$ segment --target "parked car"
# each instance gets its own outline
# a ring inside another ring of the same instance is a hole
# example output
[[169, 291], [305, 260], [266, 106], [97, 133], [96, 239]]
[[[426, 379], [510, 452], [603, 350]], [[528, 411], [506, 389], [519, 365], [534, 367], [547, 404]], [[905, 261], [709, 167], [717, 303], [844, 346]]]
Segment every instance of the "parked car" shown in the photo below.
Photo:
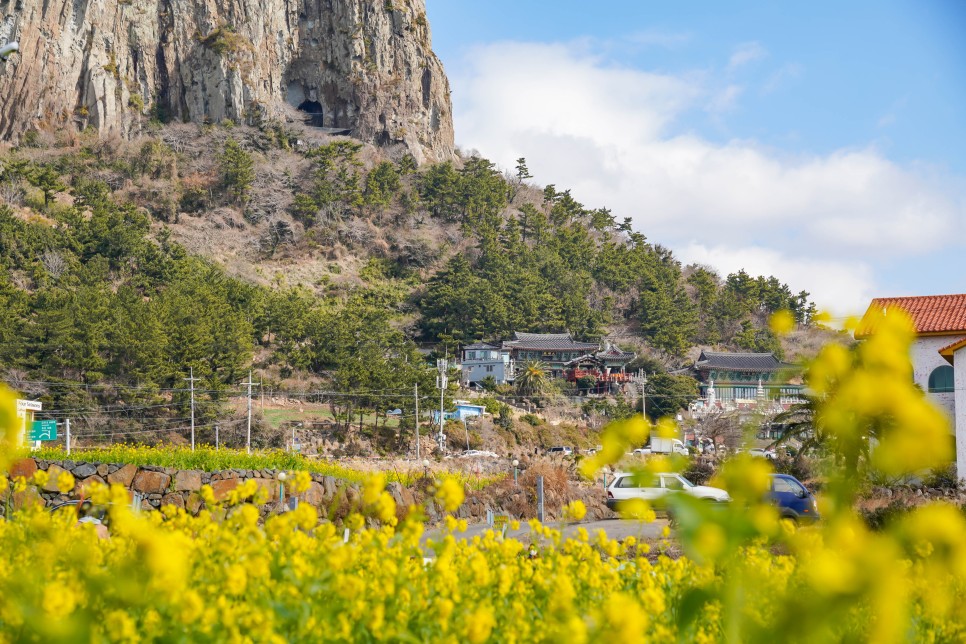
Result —
[[648, 447], [644, 448], [638, 448], [633, 450], [630, 454], [638, 456], [649, 455], [652, 453], [651, 449]]
[[606, 503], [608, 508], [614, 510], [618, 508], [621, 502], [632, 499], [643, 499], [657, 505], [661, 505], [667, 495], [675, 493], [681, 493], [714, 502], [728, 502], [732, 499], [725, 490], [707, 486], [697, 486], [679, 474], [673, 473], [662, 473], [655, 475], [648, 479], [632, 473], [622, 472], [615, 474], [613, 482], [607, 487], [607, 494]]
[[553, 455], [568, 456], [573, 454], [573, 448], [568, 446], [555, 446], [557, 447], [552, 447], [547, 450], [547, 454], [553, 456]]
[[458, 454], [458, 458], [499, 458], [499, 455], [491, 451], [481, 450], [466, 450], [459, 455]]
[[765, 458], [770, 460], [774, 460], [777, 456], [776, 451], [769, 449], [757, 448], [753, 448], [747, 451], [751, 456], [755, 456]]
[[782, 518], [793, 520], [797, 523], [806, 522], [813, 522], [820, 519], [816, 499], [801, 482], [791, 475], [783, 474], [771, 474], [771, 483], [769, 493], [769, 498], [778, 508]]

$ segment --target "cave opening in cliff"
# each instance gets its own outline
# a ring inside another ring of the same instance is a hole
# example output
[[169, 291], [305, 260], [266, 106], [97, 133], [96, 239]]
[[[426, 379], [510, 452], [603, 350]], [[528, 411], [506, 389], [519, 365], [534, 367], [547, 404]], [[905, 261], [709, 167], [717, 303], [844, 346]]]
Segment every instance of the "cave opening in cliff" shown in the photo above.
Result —
[[311, 115], [307, 121], [311, 126], [322, 127], [323, 125], [323, 106], [317, 101], [306, 99], [299, 105], [297, 109]]

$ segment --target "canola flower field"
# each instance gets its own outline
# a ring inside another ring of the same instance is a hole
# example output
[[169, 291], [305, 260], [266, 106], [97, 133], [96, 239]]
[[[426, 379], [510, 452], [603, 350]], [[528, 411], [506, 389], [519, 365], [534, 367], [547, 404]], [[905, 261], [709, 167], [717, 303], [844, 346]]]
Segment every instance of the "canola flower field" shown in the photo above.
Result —
[[[186, 470], [201, 470], [209, 472], [231, 469], [267, 469], [293, 471], [301, 471], [328, 476], [355, 483], [363, 483], [372, 474], [325, 460], [308, 458], [300, 454], [278, 450], [261, 450], [249, 454], [243, 450], [219, 448], [203, 444], [192, 451], [189, 447], [169, 445], [155, 446], [116, 444], [109, 447], [79, 450], [74, 450], [69, 457], [61, 447], [44, 447], [30, 453], [32, 457], [54, 461], [69, 459], [80, 462], [96, 462], [122, 464], [151, 465]], [[414, 465], [413, 469], [405, 470], [390, 469], [383, 472], [388, 482], [398, 482], [405, 486], [411, 486], [425, 475], [421, 466]], [[479, 490], [504, 477], [475, 476], [459, 471], [446, 472], [446, 476], [455, 478], [472, 489]]]
[[[172, 506], [156, 513], [132, 514], [122, 488], [94, 487], [91, 500], [109, 510], [110, 538], [64, 514], [25, 509], [0, 520], [0, 641], [397, 641], [420, 642], [553, 641], [840, 642], [959, 642], [966, 637], [966, 519], [959, 508], [937, 503], [912, 511], [881, 532], [870, 532], [851, 510], [860, 475], [872, 471], [897, 477], [944, 465], [950, 457], [946, 420], [911, 383], [908, 355], [909, 322], [890, 313], [875, 336], [854, 351], [828, 346], [811, 366], [809, 385], [823, 400], [815, 424], [841, 459], [820, 497], [822, 523], [797, 530], [779, 520], [774, 509], [759, 502], [768, 481], [768, 463], [737, 457], [721, 470], [718, 483], [729, 490], [734, 502], [721, 512], [679, 499], [676, 535], [687, 555], [674, 559], [648, 552], [649, 545], [580, 532], [574, 540], [533, 522], [533, 544], [504, 540], [492, 532], [467, 543], [447, 534], [436, 542], [420, 543], [424, 527], [419, 509], [399, 523], [382, 475], [367, 480], [359, 508], [341, 526], [319, 521], [310, 505], [259, 522], [255, 484], [239, 486], [221, 506], [207, 493], [208, 507], [195, 518]], [[607, 427], [602, 452], [582, 463], [587, 473], [615, 460], [650, 431], [667, 431], [636, 418]], [[464, 486], [449, 477], [437, 482], [436, 498], [452, 513], [463, 500]], [[0, 429], [15, 426], [10, 404], [0, 404]], [[37, 481], [1, 481], [11, 495]], [[0, 471], [16, 456], [9, 443], [0, 450]], [[297, 494], [308, 477], [295, 473], [290, 484]], [[576, 521], [584, 512], [576, 502], [566, 512]], [[651, 461], [649, 467], [660, 470], [676, 463]], [[449, 517], [450, 532], [464, 527]]]

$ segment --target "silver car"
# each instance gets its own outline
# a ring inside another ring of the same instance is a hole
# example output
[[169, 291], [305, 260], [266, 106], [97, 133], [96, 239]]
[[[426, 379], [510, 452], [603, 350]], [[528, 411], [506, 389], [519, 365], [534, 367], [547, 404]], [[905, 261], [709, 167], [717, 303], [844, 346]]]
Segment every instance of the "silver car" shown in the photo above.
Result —
[[668, 494], [681, 493], [701, 499], [716, 502], [728, 502], [732, 499], [725, 490], [708, 486], [697, 486], [679, 474], [673, 473], [662, 473], [654, 475], [642, 475], [626, 472], [616, 473], [614, 480], [607, 488], [606, 504], [609, 509], [616, 510], [621, 502], [632, 499], [642, 499], [660, 507]]

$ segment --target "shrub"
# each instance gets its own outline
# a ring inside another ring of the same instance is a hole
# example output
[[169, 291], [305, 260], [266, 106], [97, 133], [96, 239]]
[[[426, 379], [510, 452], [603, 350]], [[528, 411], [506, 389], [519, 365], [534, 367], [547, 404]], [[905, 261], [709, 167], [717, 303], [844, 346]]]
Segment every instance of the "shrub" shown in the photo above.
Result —
[[250, 190], [255, 178], [254, 161], [251, 155], [241, 147], [239, 143], [230, 137], [226, 142], [223, 150], [218, 159], [223, 189], [238, 202], [243, 202], [247, 201]]

